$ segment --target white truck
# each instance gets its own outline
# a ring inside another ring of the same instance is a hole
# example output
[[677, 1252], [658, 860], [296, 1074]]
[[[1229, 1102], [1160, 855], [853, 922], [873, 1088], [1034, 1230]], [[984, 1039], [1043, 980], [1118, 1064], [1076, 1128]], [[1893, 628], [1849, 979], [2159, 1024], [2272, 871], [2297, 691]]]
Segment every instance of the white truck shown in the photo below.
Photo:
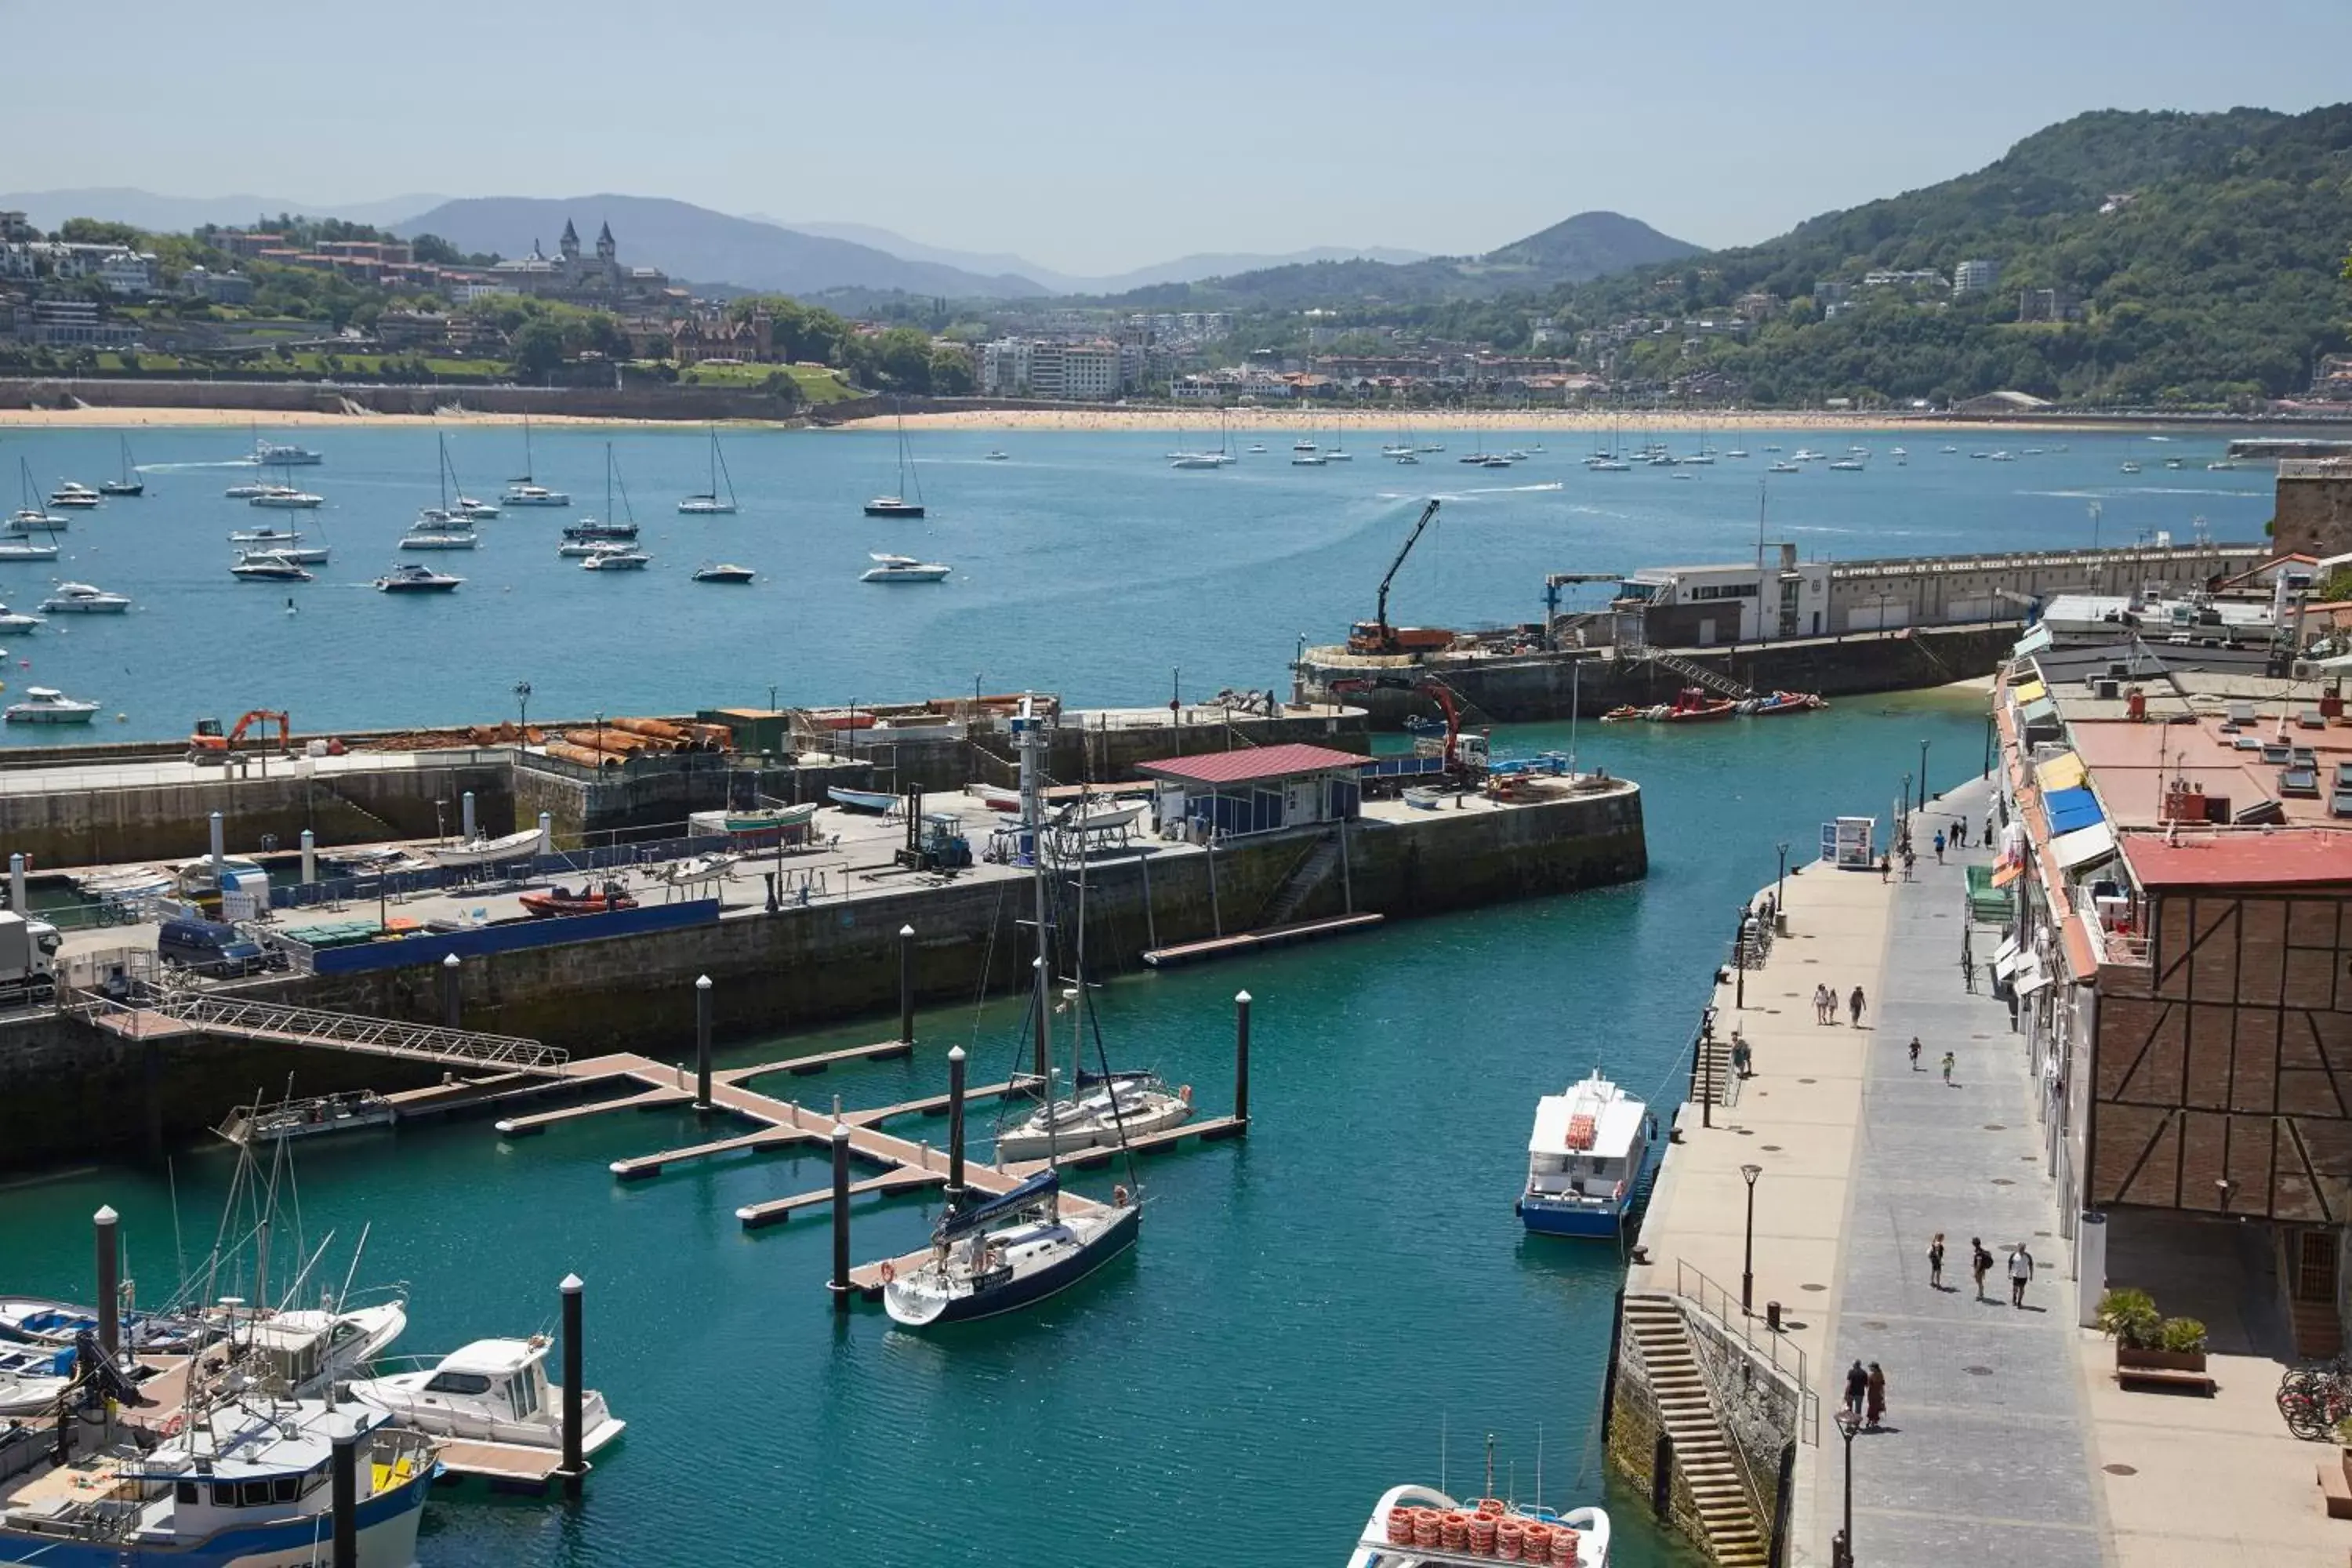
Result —
[[57, 986], [55, 956], [61, 943], [60, 934], [52, 925], [9, 911], [0, 910], [0, 1007], [47, 1004], [54, 999]]

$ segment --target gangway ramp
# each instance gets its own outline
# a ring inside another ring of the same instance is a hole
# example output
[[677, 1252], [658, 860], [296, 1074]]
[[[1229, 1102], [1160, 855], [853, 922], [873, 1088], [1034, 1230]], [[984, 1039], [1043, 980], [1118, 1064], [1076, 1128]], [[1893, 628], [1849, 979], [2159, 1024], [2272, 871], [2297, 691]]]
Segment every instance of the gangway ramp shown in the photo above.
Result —
[[550, 1076], [564, 1076], [570, 1053], [532, 1039], [322, 1010], [202, 992], [145, 996], [126, 1004], [84, 991], [79, 997], [92, 1026], [129, 1038], [148, 1038], [165, 1034], [197, 1032], [219, 1037], [348, 1051], [474, 1068], [490, 1068]]

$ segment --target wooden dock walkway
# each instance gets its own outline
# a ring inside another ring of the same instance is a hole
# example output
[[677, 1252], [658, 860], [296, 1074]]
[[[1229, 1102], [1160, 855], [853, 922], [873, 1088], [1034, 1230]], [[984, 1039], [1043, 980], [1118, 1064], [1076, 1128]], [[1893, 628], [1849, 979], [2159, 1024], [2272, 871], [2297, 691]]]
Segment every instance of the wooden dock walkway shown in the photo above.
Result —
[[755, 1132], [612, 1162], [609, 1167], [615, 1177], [624, 1181], [649, 1178], [661, 1173], [666, 1165], [745, 1151], [762, 1151], [810, 1141], [822, 1141], [825, 1135], [813, 1129], [763, 1127]]
[[[951, 1095], [941, 1093], [872, 1110], [845, 1112], [842, 1120], [854, 1126], [873, 1125], [887, 1120], [907, 1115], [944, 1116], [950, 1108]], [[1022, 1079], [966, 1089], [967, 1103], [999, 1100], [1035, 1083], [1035, 1079], [1025, 1076]]]
[[1146, 964], [1162, 968], [1222, 958], [1360, 930], [1382, 923], [1384, 916], [1379, 913], [1362, 913], [1290, 923], [1147, 951], [1141, 955]]
[[[739, 1207], [735, 1214], [746, 1230], [759, 1229], [782, 1222], [800, 1210], [829, 1205], [834, 1194], [829, 1186], [792, 1196]], [[877, 1192], [889, 1193], [946, 1184], [943, 1156], [940, 1169], [902, 1168], [851, 1184], [848, 1191], [853, 1197]]]
[[714, 1071], [713, 1079], [737, 1084], [758, 1077], [783, 1073], [804, 1077], [823, 1072], [837, 1063], [865, 1060], [881, 1061], [911, 1057], [914, 1047], [908, 1041], [888, 1040], [799, 1058]]
[[[651, 1110], [692, 1101], [692, 1090], [671, 1088], [666, 1081], [638, 1093], [499, 1120], [494, 1126], [501, 1135], [510, 1137], [536, 1134], [555, 1124], [625, 1109]], [[670, 1077], [667, 1069], [656, 1069], [662, 1080]], [[656, 1081], [649, 1075], [644, 1081]]]
[[[446, 1438], [441, 1441], [436, 1454], [450, 1479], [479, 1478], [501, 1489], [544, 1490], [562, 1468], [562, 1453], [557, 1449], [483, 1440]], [[584, 1461], [583, 1468], [593, 1468]]]

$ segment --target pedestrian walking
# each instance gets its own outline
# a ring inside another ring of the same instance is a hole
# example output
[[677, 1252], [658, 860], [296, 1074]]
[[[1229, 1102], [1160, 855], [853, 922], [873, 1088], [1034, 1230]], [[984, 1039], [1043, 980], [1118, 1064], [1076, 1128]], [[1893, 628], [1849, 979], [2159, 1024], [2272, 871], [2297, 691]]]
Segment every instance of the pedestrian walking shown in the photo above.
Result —
[[1967, 829], [1966, 817], [1955, 819], [1951, 830], [1951, 844], [1956, 848], [1962, 848], [1967, 847]]
[[1921, 1070], [1920, 1058], [1922, 1052], [1922, 1041], [1915, 1035], [1911, 1039], [1907, 1047], [1911, 1070], [1915, 1072]]
[[1916, 854], [1906, 843], [1902, 851], [1902, 858], [1904, 879], [1907, 882], [1913, 880], [1916, 863]]
[[2010, 1278], [2012, 1307], [2023, 1308], [2025, 1289], [2033, 1275], [2034, 1262], [2024, 1243], [2020, 1242], [2011, 1255], [2008, 1263], [2008, 1272]]
[[1932, 846], [1938, 865], [1943, 864], [1947, 842], [1945, 835], [1940, 829], [1933, 836]]
[[1890, 880], [1891, 866], [1889, 857], [1883, 852], [1879, 858], [1878, 866], [1881, 875], [1883, 886]]
[[1737, 1077], [1744, 1080], [1754, 1076], [1751, 1069], [1752, 1049], [1738, 1030], [1735, 1029], [1732, 1038], [1730, 1056], [1733, 1068]]
[[1845, 1393], [1845, 1410], [1851, 1419], [1859, 1422], [1862, 1418], [1869, 1385], [1869, 1375], [1863, 1363], [1858, 1359], [1853, 1363], [1846, 1375]]
[[1824, 984], [1817, 984], [1812, 999], [1814, 1016], [1817, 1026], [1826, 1023], [1829, 1002], [1829, 994]]
[[1994, 837], [1994, 814], [1989, 809], [1983, 820], [1983, 829], [1980, 843], [1987, 847], [1990, 846]]
[[1978, 1300], [1985, 1300], [1985, 1282], [1994, 1261], [1990, 1254], [1983, 1246], [1979, 1237], [1971, 1237], [1972, 1257], [1971, 1264]]
[[1946, 1251], [1944, 1233], [1934, 1233], [1927, 1250], [1931, 1287], [1939, 1289], [1943, 1288], [1942, 1275]]
[[1885, 1379], [1881, 1364], [1874, 1361], [1869, 1363], [1866, 1384], [1866, 1427], [1871, 1430], [1878, 1430], [1886, 1407], [1885, 1390]]
[[1948, 1050], [1942, 1056], [1941, 1068], [1943, 1080], [1947, 1087], [1953, 1087], [1953, 1076], [1956, 1066], [1956, 1057], [1954, 1052]]
[[1852, 992], [1849, 1000], [1849, 1005], [1853, 1025], [1857, 1027], [1861, 1026], [1865, 1006], [1865, 998], [1863, 987], [1857, 984]]

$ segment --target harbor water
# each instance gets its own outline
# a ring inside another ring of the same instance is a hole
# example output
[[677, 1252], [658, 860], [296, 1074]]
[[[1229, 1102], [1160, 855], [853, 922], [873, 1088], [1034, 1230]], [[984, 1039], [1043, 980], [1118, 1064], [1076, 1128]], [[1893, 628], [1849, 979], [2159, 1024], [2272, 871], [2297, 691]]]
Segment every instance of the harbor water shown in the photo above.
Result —
[[[360, 1282], [409, 1285], [408, 1352], [554, 1325], [558, 1279], [585, 1279], [588, 1379], [631, 1425], [576, 1504], [445, 1498], [427, 1516], [422, 1561], [473, 1568], [807, 1560], [998, 1567], [1007, 1563], [1339, 1564], [1381, 1490], [1414, 1479], [1475, 1496], [1488, 1433], [1507, 1489], [1557, 1504], [1607, 1500], [1628, 1568], [1693, 1560], [1647, 1522], [1644, 1500], [1603, 1490], [1596, 1428], [1619, 1266], [1613, 1248], [1523, 1237], [1513, 1213], [1535, 1101], [1598, 1066], [1656, 1104], [1678, 1096], [1690, 1035], [1742, 900], [1773, 879], [1778, 842], [1801, 865], [1835, 814], [1885, 814], [1922, 753], [1938, 786], [1979, 771], [1986, 738], [1982, 707], [1963, 695], [1929, 694], [1846, 701], [1825, 712], [1689, 728], [1583, 725], [1578, 758], [1643, 784], [1653, 871], [1643, 884], [1390, 926], [1368, 935], [1177, 973], [1108, 977], [1099, 1006], [1113, 1063], [1156, 1065], [1213, 1115], [1230, 1103], [1233, 993], [1255, 995], [1250, 1136], [1142, 1161], [1149, 1210], [1134, 1254], [1025, 1315], [927, 1335], [896, 1331], [876, 1307], [836, 1319], [823, 1289], [831, 1248], [823, 1215], [747, 1236], [735, 1206], [826, 1184], [819, 1158], [730, 1157], [618, 1185], [606, 1162], [707, 1137], [689, 1112], [614, 1112], [509, 1143], [480, 1121], [357, 1134], [299, 1148], [299, 1226], [312, 1247], [331, 1228], [331, 1283], [363, 1224], [373, 1226]], [[108, 1167], [0, 1187], [0, 1291], [89, 1297], [91, 1211], [117, 1206], [143, 1301], [208, 1248], [232, 1161], [218, 1149], [182, 1152], [167, 1173]], [[1201, 626], [1098, 605], [1064, 581], [1019, 588], [1014, 563], [1039, 552], [949, 514], [937, 527], [971, 531], [980, 608], [908, 609], [944, 618], [900, 651], [934, 675], [1011, 605], [1047, 644], [1066, 610], [1205, 647]], [[771, 1092], [867, 1107], [943, 1089], [947, 1045], [971, 1047], [976, 1083], [1004, 1079], [1022, 1048], [1015, 1013], [997, 1005], [925, 1013], [914, 1061], [761, 1080]], [[1233, 631], [1237, 612], [1198, 586], [1251, 575], [1105, 510], [1053, 525], [1073, 577], [1101, 583], [1118, 554], [1155, 603], [1188, 572], [1201, 618]], [[1270, 484], [1333, 556], [1280, 569], [1325, 623], [1351, 605], [1381, 500], [1306, 501]], [[445, 713], [458, 658], [422, 644], [353, 691], [379, 717]], [[1588, 552], [1559, 491], [1506, 524], [1465, 506], [1478, 539], [1542, 528], [1552, 543], [1512, 547], [1512, 574]], [[863, 1260], [919, 1247], [931, 1200], [901, 1196], [857, 1202], [853, 1250]], [[579, 688], [677, 703], [691, 682], [645, 669], [631, 638], [583, 659]], [[1079, 672], [1129, 696], [1152, 674], [1132, 649], [1080, 660], [1068, 649], [1035, 662], [1045, 681]], [[1692, 518], [1673, 545], [1614, 522], [1610, 559], [1727, 551]], [[895, 1026], [880, 1019], [821, 1037], [733, 1046], [733, 1063], [878, 1037]], [[674, 1032], [638, 1047], [659, 1059], [691, 1055], [693, 997], [681, 987]], [[776, 518], [732, 526], [845, 540], [855, 522]], [[1504, 731], [1504, 754], [1567, 747], [1565, 726]], [[1068, 543], [1087, 522], [1129, 538], [1091, 552]], [[481, 616], [449, 605], [452, 638], [487, 638]], [[1465, 560], [1432, 573], [1466, 609]], [[1241, 532], [1242, 475], [1219, 526]], [[2022, 531], [2007, 511], [1984, 506], [1985, 529]], [[1269, 572], [1289, 557], [1268, 540], [1252, 560]], [[989, 525], [1008, 535], [1028, 525], [1014, 507]], [[805, 590], [811, 605], [855, 594], [831, 584]], [[691, 641], [692, 629], [647, 625], [650, 637]], [[422, 702], [396, 662], [445, 704]]]
[[[867, 520], [860, 503], [898, 484], [889, 431], [730, 430], [722, 436], [740, 513], [681, 517], [674, 504], [709, 483], [709, 440], [701, 429], [533, 429], [530, 465], [539, 481], [571, 492], [570, 511], [516, 508], [480, 526], [480, 549], [405, 556], [467, 579], [451, 596], [373, 593], [417, 509], [437, 501], [436, 435], [426, 428], [310, 428], [273, 434], [321, 450], [322, 465], [262, 474], [236, 464], [253, 440], [243, 426], [129, 428], [148, 494], [73, 514], [57, 563], [0, 563], [0, 602], [30, 612], [58, 579], [89, 583], [135, 600], [126, 616], [65, 616], [5, 641], [10, 689], [38, 682], [102, 704], [93, 727], [12, 726], [0, 744], [184, 736], [195, 717], [283, 709], [301, 734], [378, 726], [485, 723], [515, 717], [514, 686], [530, 682], [533, 715], [570, 718], [729, 705], [902, 700], [973, 689], [1055, 689], [1076, 703], [1139, 704], [1241, 687], [1284, 689], [1300, 642], [1332, 642], [1373, 608], [1373, 591], [1425, 497], [1444, 498], [1443, 516], [1397, 577], [1390, 611], [1399, 624], [1471, 626], [1536, 618], [1545, 574], [1752, 558], [1760, 533], [1814, 557], [2063, 548], [2166, 531], [2186, 543], [2201, 518], [2217, 539], [2256, 540], [2272, 507], [2267, 469], [2205, 470], [2223, 445], [2217, 435], [1748, 429], [1708, 444], [1750, 453], [1706, 466], [1591, 473], [1578, 461], [1592, 437], [1569, 430], [1486, 437], [1487, 449], [1546, 446], [1507, 470], [1461, 466], [1473, 436], [1423, 427], [1449, 448], [1402, 468], [1378, 456], [1388, 431], [1351, 431], [1352, 462], [1297, 468], [1285, 429], [1223, 470], [1172, 470], [1166, 451], [1215, 440], [1195, 422], [1188, 431], [920, 431], [909, 435], [926, 520]], [[591, 573], [555, 552], [562, 524], [602, 512], [608, 437], [654, 563], [643, 573]], [[42, 489], [116, 472], [117, 432], [28, 428], [0, 433], [0, 494], [14, 495], [20, 456]], [[229, 532], [265, 524], [299, 530], [334, 556], [307, 585], [235, 580]], [[489, 500], [525, 463], [520, 427], [456, 426], [448, 447], [467, 493]], [[1807, 445], [1831, 453], [1868, 446], [1864, 469], [1767, 476], [1768, 447]], [[288, 479], [327, 498], [316, 511], [258, 510], [221, 492], [255, 478]], [[953, 567], [944, 584], [860, 584], [873, 552], [899, 552]], [[721, 560], [758, 571], [750, 588], [693, 583], [696, 565]], [[1697, 450], [1696, 433], [1660, 437], [1675, 453]]]

